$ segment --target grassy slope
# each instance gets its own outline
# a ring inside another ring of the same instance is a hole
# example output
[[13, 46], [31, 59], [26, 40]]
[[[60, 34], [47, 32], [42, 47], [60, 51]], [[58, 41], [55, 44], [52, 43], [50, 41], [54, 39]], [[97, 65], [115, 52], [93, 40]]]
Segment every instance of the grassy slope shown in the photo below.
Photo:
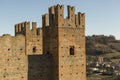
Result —
[[116, 57], [120, 56], [120, 52], [116, 52], [112, 53], [109, 53], [100, 55], [102, 56], [110, 58]]

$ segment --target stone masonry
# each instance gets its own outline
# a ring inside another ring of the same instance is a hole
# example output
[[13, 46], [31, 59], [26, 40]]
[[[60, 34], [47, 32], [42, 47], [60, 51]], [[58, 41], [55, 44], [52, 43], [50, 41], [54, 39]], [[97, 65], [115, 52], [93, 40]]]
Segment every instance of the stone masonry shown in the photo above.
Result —
[[8, 34], [4, 34], [3, 36], [0, 36], [0, 55], [1, 53], [0, 60], [0, 80], [86, 80], [86, 64], [85, 43], [85, 14], [80, 12], [76, 14], [75, 11], [75, 7], [71, 6], [66, 7], [68, 11], [68, 15], [65, 19], [64, 16], [64, 6], [62, 5], [57, 5], [49, 8], [49, 13], [42, 16], [42, 28], [37, 28], [37, 24], [36, 22], [32, 22], [32, 29], [30, 29], [30, 22], [23, 22], [15, 25], [15, 36], [12, 36]]

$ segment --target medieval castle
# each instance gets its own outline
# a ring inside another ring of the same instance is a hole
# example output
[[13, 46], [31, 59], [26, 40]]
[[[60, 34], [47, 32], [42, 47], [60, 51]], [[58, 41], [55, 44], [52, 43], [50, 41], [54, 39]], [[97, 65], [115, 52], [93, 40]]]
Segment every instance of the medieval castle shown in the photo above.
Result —
[[15, 36], [12, 36], [8, 34], [4, 34], [3, 36], [0, 36], [0, 80], [86, 80], [86, 64], [85, 43], [85, 15], [86, 14], [82, 13], [75, 14], [75, 7], [69, 6], [67, 7], [68, 11], [68, 15], [67, 18], [64, 18], [64, 6], [62, 5], [57, 5], [49, 8], [49, 14], [44, 14], [42, 17], [42, 28], [35, 28], [37, 27], [36, 22], [32, 22], [32, 29], [30, 29], [30, 22], [23, 22], [15, 25]]

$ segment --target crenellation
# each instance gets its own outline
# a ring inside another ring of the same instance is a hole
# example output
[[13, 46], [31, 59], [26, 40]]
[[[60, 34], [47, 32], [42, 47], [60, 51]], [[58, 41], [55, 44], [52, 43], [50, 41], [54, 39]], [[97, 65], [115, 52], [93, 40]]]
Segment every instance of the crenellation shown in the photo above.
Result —
[[85, 13], [82, 13], [82, 27], [85, 28]]
[[68, 11], [68, 19], [72, 22], [74, 23], [75, 21], [75, 7], [73, 6], [69, 6], [67, 7]]
[[58, 4], [54, 7], [56, 7], [61, 10], [64, 10], [64, 5], [60, 5]]
[[27, 32], [31, 31], [30, 30], [30, 22], [24, 22], [25, 30]]
[[84, 26], [85, 24], [85, 14], [84, 13], [80, 13], [79, 11], [78, 15], [78, 19], [80, 27]]
[[18, 32], [21, 33], [22, 29], [21, 24], [20, 22], [18, 25]]
[[25, 31], [24, 22], [21, 23], [22, 32], [20, 32], [24, 35], [25, 35]]
[[[64, 19], [64, 6], [58, 4], [58, 5], [50, 7], [48, 12], [50, 13], [42, 15], [42, 27], [37, 28], [37, 24], [36, 22], [32, 22], [32, 29], [30, 29], [30, 25], [31, 23], [27, 21], [25, 22], [19, 23], [15, 25], [15, 36], [10, 36], [12, 35], [6, 34], [0, 37], [0, 55], [1, 53], [0, 60], [0, 71], [0, 79], [5, 80], [72, 80], [86, 80], [86, 65], [85, 42], [85, 15], [86, 14], [82, 13], [75, 14], [75, 7], [71, 6], [68, 6], [68, 18]], [[80, 66], [84, 64], [84, 66]]]
[[[25, 22], [21, 22], [23, 23], [19, 23], [15, 25], [15, 36], [19, 34], [25, 35], [27, 29], [27, 31], [29, 31], [29, 27], [27, 23]], [[28, 26], [28, 28], [24, 27], [27, 26]]]
[[24, 22], [21, 23], [22, 31], [24, 31]]
[[32, 28], [31, 32], [32, 30], [32, 35], [35, 36], [36, 36], [37, 31], [36, 26], [37, 28], [37, 23], [36, 22], [32, 22]]
[[55, 14], [55, 6], [53, 6], [49, 8], [49, 14]]
[[53, 6], [49, 8], [49, 25], [52, 26], [54, 25], [55, 19], [55, 6]]
[[55, 7], [55, 25], [59, 27], [63, 27], [62, 26], [64, 23], [64, 6], [62, 5], [58, 5], [56, 6]]
[[79, 15], [75, 14], [75, 25], [78, 26], [78, 16]]
[[43, 16], [42, 14], [42, 26], [44, 27], [49, 26], [49, 22], [50, 24], [49, 19], [49, 15], [48, 14], [44, 14]]
[[15, 27], [15, 34], [16, 36], [19, 31], [18, 28], [18, 24], [16, 24]]
[[[16, 24], [15, 27], [15, 36], [19, 34], [20, 35], [28, 36], [31, 37], [29, 36], [36, 37], [38, 35], [40, 35], [41, 31], [40, 33], [41, 29], [37, 28], [37, 23], [36, 22], [32, 22], [32, 29], [30, 31], [30, 22], [21, 22], [23, 23]], [[45, 16], [47, 16], [46, 14]]]
[[42, 28], [37, 28], [37, 33], [38, 37], [40, 34], [42, 37]]

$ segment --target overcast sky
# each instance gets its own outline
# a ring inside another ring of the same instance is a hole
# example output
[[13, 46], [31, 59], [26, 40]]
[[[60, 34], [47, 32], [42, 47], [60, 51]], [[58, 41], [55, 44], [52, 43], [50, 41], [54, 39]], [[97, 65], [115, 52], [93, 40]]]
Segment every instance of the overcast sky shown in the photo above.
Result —
[[84, 12], [86, 15], [86, 35], [100, 34], [111, 35], [115, 35], [119, 40], [120, 38], [120, 0], [0, 0], [0, 35], [7, 33], [13, 35], [14, 35], [14, 26], [17, 22], [18, 23], [25, 21], [36, 21], [39, 28], [42, 24], [42, 14], [44, 14], [48, 12], [48, 7], [58, 4], [60, 4], [64, 5], [65, 9], [65, 17], [67, 14], [67, 5], [70, 5], [75, 6], [76, 10], [76, 14], [78, 12]]

